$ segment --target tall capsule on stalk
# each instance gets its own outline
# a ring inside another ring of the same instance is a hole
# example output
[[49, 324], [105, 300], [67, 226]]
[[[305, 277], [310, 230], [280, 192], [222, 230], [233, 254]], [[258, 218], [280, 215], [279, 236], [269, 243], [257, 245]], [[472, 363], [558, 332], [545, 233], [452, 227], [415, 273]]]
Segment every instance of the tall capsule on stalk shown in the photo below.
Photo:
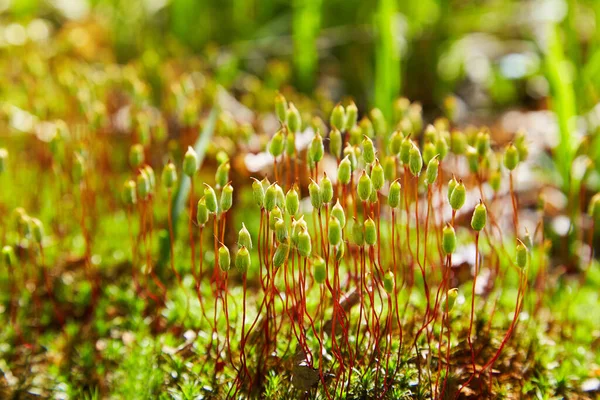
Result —
[[339, 164], [338, 167], [337, 176], [338, 180], [341, 184], [346, 185], [350, 183], [352, 172], [352, 166], [348, 156], [345, 156]]
[[517, 166], [519, 162], [519, 152], [515, 145], [511, 142], [507, 147], [505, 151], [504, 158], [504, 165], [507, 169], [511, 171], [515, 169]]
[[195, 174], [198, 169], [199, 163], [197, 154], [193, 148], [190, 145], [184, 156], [183, 165], [183, 171], [186, 176], [191, 177]]
[[476, 139], [475, 146], [478, 154], [481, 158], [485, 157], [490, 148], [490, 137], [489, 133], [485, 132], [479, 132], [476, 137]]
[[448, 184], [447, 197], [449, 202], [451, 197], [453, 191], [456, 187], [458, 185], [458, 181], [456, 180], [454, 176], [449, 180]]
[[275, 230], [275, 225], [278, 219], [282, 219], [283, 218], [283, 214], [281, 210], [278, 206], [275, 206], [271, 211], [269, 214], [269, 227], [273, 230]]
[[342, 239], [342, 229], [341, 225], [339, 221], [336, 217], [330, 216], [329, 220], [328, 229], [328, 241], [331, 246], [337, 246], [341, 243]]
[[501, 184], [502, 176], [500, 171], [498, 170], [494, 170], [490, 175], [488, 179], [488, 182], [490, 186], [494, 192], [498, 192], [500, 188]]
[[487, 220], [487, 211], [486, 207], [480, 199], [480, 203], [475, 207], [472, 217], [471, 222], [471, 226], [473, 230], [477, 231], [481, 231], [485, 227]]
[[424, 163], [428, 165], [429, 161], [435, 157], [437, 153], [435, 146], [432, 142], [426, 142], [423, 148], [423, 152], [422, 154]]
[[205, 198], [204, 196], [199, 199], [199, 200], [197, 204], [197, 212], [196, 217], [198, 225], [199, 225], [202, 229], [208, 221], [209, 217], [209, 212], [207, 207], [206, 205]]
[[288, 106], [287, 113], [287, 124], [290, 131], [295, 133], [300, 131], [302, 123], [300, 113], [297, 109], [294, 104], [290, 102]]
[[142, 145], [138, 143], [131, 146], [129, 154], [129, 160], [130, 164], [133, 168], [137, 168], [141, 166], [144, 161], [144, 149]]
[[2, 248], [2, 258], [5, 265], [10, 268], [14, 265], [15, 255], [14, 251], [12, 246], [6, 245]]
[[316, 134], [312, 140], [308, 152], [310, 161], [314, 163], [318, 163], [323, 157], [324, 153], [324, 149], [323, 140], [321, 135], [319, 131], [317, 131]]
[[230, 263], [231, 261], [229, 249], [225, 245], [221, 244], [218, 250], [218, 263], [219, 267], [223, 272], [227, 272], [230, 268]]
[[223, 188], [221, 193], [220, 202], [220, 208], [221, 212], [226, 212], [232, 207], [233, 197], [233, 192], [234, 190], [231, 184], [227, 183]]
[[226, 161], [220, 164], [217, 169], [215, 175], [215, 180], [217, 188], [223, 188], [229, 182], [230, 162]]
[[371, 180], [364, 169], [358, 181], [357, 188], [357, 193], [360, 200], [364, 202], [368, 200], [371, 194], [372, 188], [372, 184]]
[[34, 239], [36, 243], [41, 244], [43, 239], [44, 234], [44, 230], [42, 222], [39, 219], [35, 218], [31, 218], [31, 228], [32, 236]]
[[326, 173], [325, 173], [323, 178], [321, 180], [320, 185], [322, 201], [323, 203], [328, 204], [332, 201], [333, 197], [333, 185], [331, 181], [328, 177]]
[[164, 166], [163, 170], [161, 180], [166, 189], [172, 189], [176, 183], [177, 181], [177, 174], [175, 165], [171, 162], [170, 161]]
[[470, 172], [474, 173], [474, 174], [478, 173], [480, 165], [481, 157], [475, 148], [471, 146], [467, 146], [465, 155], [468, 162]]
[[392, 271], [388, 271], [384, 274], [383, 279], [383, 283], [384, 289], [388, 295], [390, 295], [394, 293], [395, 281], [394, 275]]
[[527, 267], [528, 259], [528, 250], [524, 243], [519, 239], [517, 239], [518, 245], [517, 243], [516, 252], [516, 263], [519, 268], [523, 269]]
[[275, 224], [275, 229], [276, 239], [278, 243], [286, 242], [288, 238], [288, 233], [286, 225], [284, 220], [280, 218], [277, 218]]
[[142, 169], [138, 175], [137, 178], [137, 192], [139, 199], [144, 200], [146, 200], [149, 194], [150, 186], [149, 179], [146, 172]]
[[340, 131], [344, 130], [346, 126], [346, 117], [344, 107], [338, 103], [333, 109], [330, 118], [330, 126]]
[[299, 209], [299, 194], [295, 184], [292, 188], [290, 188], [286, 194], [285, 201], [285, 206], [286, 210], [289, 215], [294, 216], [298, 213]]
[[365, 136], [362, 142], [363, 153], [362, 153], [364, 161], [366, 164], [370, 164], [374, 162], [375, 160], [375, 150], [373, 142], [369, 137]]
[[389, 147], [390, 147], [390, 151], [393, 155], [397, 155], [400, 153], [402, 142], [404, 138], [402, 134], [399, 130], [395, 130], [397, 131], [394, 131], [390, 138], [390, 142]]
[[371, 121], [372, 119], [374, 129], [377, 136], [382, 137], [386, 134], [387, 130], [387, 125], [385, 117], [382, 111], [378, 108], [373, 108], [370, 113]]
[[287, 119], [287, 102], [285, 98], [281, 93], [277, 93], [274, 100], [275, 112], [277, 117], [281, 124], [285, 124]]
[[311, 181], [308, 188], [309, 190], [309, 195], [311, 203], [311, 204], [315, 210], [319, 210], [321, 207], [323, 203], [321, 191], [321, 189], [318, 184], [311, 179]]
[[283, 153], [285, 145], [285, 140], [286, 138], [284, 134], [282, 129], [279, 129], [274, 135], [269, 143], [269, 153], [274, 157], [278, 157]]
[[384, 176], [387, 181], [392, 181], [396, 179], [396, 156], [389, 156], [385, 157], [383, 162]]
[[331, 215], [337, 219], [339, 221], [341, 228], [344, 228], [346, 224], [346, 217], [343, 208], [339, 202], [339, 198], [333, 207], [331, 211]]
[[445, 254], [448, 255], [453, 254], [456, 249], [456, 234], [454, 229], [451, 225], [447, 224], [443, 229], [442, 234], [442, 248]]
[[251, 235], [250, 233], [243, 222], [242, 223], [242, 227], [238, 233], [238, 240], [237, 242], [238, 246], [242, 247], [242, 246], [247, 248], [250, 249], [253, 247]]
[[453, 131], [450, 136], [450, 149], [455, 155], [459, 155], [464, 154], [467, 146], [467, 141], [466, 136], [463, 132], [459, 131]]
[[335, 128], [330, 131], [329, 136], [330, 141], [329, 142], [329, 151], [338, 161], [341, 157], [342, 149], [343, 144], [342, 133], [337, 129]]
[[371, 170], [371, 176], [370, 176], [372, 184], [374, 191], [378, 191], [382, 189], [385, 183], [385, 174], [383, 168], [377, 159], [376, 159], [374, 164]]
[[277, 205], [277, 190], [275, 185], [277, 184], [273, 183], [266, 190], [264, 196], [264, 207], [268, 213], [269, 212], [272, 211], [275, 206]]
[[263, 186], [261, 182], [254, 178], [252, 178], [253, 180], [252, 187], [253, 199], [256, 205], [262, 208], [264, 207], [264, 203], [265, 195]]
[[458, 289], [456, 288], [452, 288], [447, 291], [446, 298], [446, 312], [450, 312], [453, 308], [455, 304], [456, 300], [458, 296]]
[[125, 182], [123, 189], [123, 200], [125, 204], [129, 205], [133, 205], [137, 203], [137, 195], [136, 184], [133, 180], [129, 180]]
[[409, 169], [413, 176], [418, 177], [420, 174], [423, 167], [423, 160], [419, 148], [415, 145], [413, 145], [409, 153]]
[[209, 185], [205, 183], [204, 194], [206, 206], [209, 212], [213, 214], [216, 214], [218, 210], [218, 203], [216, 194], [213, 188]]
[[149, 191], [150, 193], [154, 193], [156, 185], [156, 179], [155, 174], [153, 168], [149, 165], [145, 165], [144, 167], [144, 171], [145, 171], [148, 177], [149, 183]]
[[429, 161], [427, 165], [426, 172], [427, 185], [433, 185], [437, 179], [439, 166], [439, 161], [437, 155]]
[[355, 244], [359, 246], [363, 245], [365, 240], [364, 235], [363, 224], [361, 224], [358, 220], [354, 219], [353, 221], [352, 228], [352, 238]]
[[364, 117], [363, 117], [359, 123], [360, 131], [360, 132], [362, 136], [366, 136], [372, 139], [375, 135], [375, 133], [372, 122], [366, 116]]
[[275, 251], [273, 258], [273, 266], [277, 268], [281, 267], [287, 260], [288, 258], [289, 250], [289, 246], [287, 242], [281, 242]]
[[6, 165], [8, 157], [8, 151], [4, 148], [0, 148], [0, 174], [4, 172], [6, 169]]
[[443, 134], [438, 137], [435, 143], [436, 149], [437, 154], [439, 155], [439, 159], [442, 160], [445, 158], [448, 152], [449, 148], [447, 136], [449, 134], [445, 131], [444, 130]]
[[317, 284], [322, 284], [326, 281], [327, 275], [326, 265], [324, 260], [320, 257], [316, 255], [313, 261], [313, 273], [314, 279]]
[[373, 246], [377, 243], [377, 234], [376, 225], [374, 221], [370, 218], [369, 218], [365, 221], [364, 225], [365, 233], [364, 233], [366, 245]]
[[289, 131], [285, 139], [285, 150], [286, 154], [290, 157], [296, 153], [296, 144], [295, 133]]
[[297, 239], [297, 249], [300, 256], [304, 257], [308, 257], [311, 255], [312, 247], [311, 238], [309, 233], [306, 228], [301, 228], [298, 234]]
[[250, 254], [248, 250], [245, 246], [241, 246], [238, 250], [236, 255], [235, 264], [236, 268], [243, 274], [247, 272], [251, 265], [251, 258]]
[[395, 208], [399, 207], [400, 203], [401, 185], [399, 181], [399, 179], [394, 180], [390, 186], [390, 187], [388, 195], [388, 204], [391, 208]]
[[459, 210], [464, 205], [466, 198], [466, 188], [464, 184], [460, 181], [452, 191], [449, 202], [453, 210]]
[[406, 136], [402, 141], [400, 149], [400, 159], [402, 163], [406, 166], [408, 166], [410, 158], [410, 152], [414, 145], [409, 136]]
[[358, 111], [357, 107], [354, 102], [351, 102], [346, 108], [345, 129], [339, 129], [343, 131], [348, 131], [350, 130], [356, 125], [358, 117]]

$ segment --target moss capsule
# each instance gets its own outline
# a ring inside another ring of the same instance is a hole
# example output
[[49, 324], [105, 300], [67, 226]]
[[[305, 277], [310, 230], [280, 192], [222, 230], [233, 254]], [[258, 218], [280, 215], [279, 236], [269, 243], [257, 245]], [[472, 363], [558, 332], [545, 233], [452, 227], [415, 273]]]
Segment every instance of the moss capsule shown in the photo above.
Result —
[[294, 104], [290, 102], [287, 111], [287, 124], [290, 131], [295, 133], [300, 131], [302, 123], [300, 113], [297, 109]]
[[266, 190], [264, 196], [264, 206], [267, 212], [269, 212], [273, 210], [273, 209], [277, 204], [277, 190], [275, 186], [275, 184], [271, 184]]
[[234, 190], [231, 184], [227, 183], [225, 186], [222, 190], [220, 200], [220, 205], [219, 205], [221, 212], [226, 212], [232, 207], [233, 199], [233, 192]]
[[372, 188], [372, 183], [370, 178], [364, 169], [358, 181], [357, 188], [357, 193], [359, 198], [362, 202], [369, 200], [371, 194]]
[[378, 191], [382, 189], [385, 184], [385, 175], [384, 170], [378, 160], [376, 160], [372, 168], [370, 179], [371, 177], [372, 186], [374, 191]]
[[218, 263], [219, 267], [223, 272], [227, 272], [230, 268], [231, 267], [230, 262], [231, 262], [229, 249], [224, 245], [221, 245], [218, 250]]
[[133, 205], [137, 203], [137, 193], [136, 184], [133, 180], [129, 180], [125, 182], [123, 189], [123, 200], [125, 204], [129, 205]]
[[358, 117], [358, 111], [357, 107], [354, 102], [351, 102], [346, 108], [345, 128], [339, 130], [344, 131], [348, 131], [352, 129], [356, 125]]
[[377, 243], [377, 231], [375, 222], [370, 218], [369, 218], [365, 221], [364, 225], [365, 233], [364, 233], [366, 245], [373, 246]]
[[338, 161], [341, 157], [343, 143], [342, 134], [338, 129], [335, 128], [330, 131], [329, 136], [330, 141], [329, 142], [329, 151]]
[[242, 223], [242, 227], [239, 232], [238, 235], [238, 240], [237, 242], [238, 246], [242, 246], [247, 248], [250, 249], [253, 247], [251, 235], [244, 223]]
[[344, 130], [346, 126], [346, 117], [344, 108], [341, 104], [337, 104], [333, 109], [330, 118], [330, 126], [340, 131]]
[[163, 169], [161, 180], [165, 188], [170, 189], [174, 187], [177, 182], [177, 173], [175, 165], [171, 162], [168, 162]]
[[449, 255], [453, 253], [456, 249], [456, 234], [454, 228], [448, 224], [443, 228], [442, 243], [442, 248], [445, 254]]
[[326, 265], [324, 261], [321, 257], [317, 256], [316, 256], [313, 261], [313, 275], [316, 283], [319, 284], [323, 284], [326, 280], [327, 276], [327, 272]]
[[308, 188], [309, 190], [309, 194], [310, 200], [312, 205], [315, 210], [319, 210], [321, 207], [323, 203], [321, 191], [321, 189], [317, 183], [315, 183], [311, 178], [311, 181]]
[[413, 176], [418, 177], [420, 174], [423, 167], [423, 160], [420, 152], [417, 146], [413, 145], [409, 153], [409, 169]]
[[369, 137], [365, 136], [362, 142], [362, 145], [363, 153], [362, 153], [364, 161], [366, 164], [370, 164], [374, 162], [375, 160], [375, 150], [373, 142]]
[[285, 98], [281, 93], [277, 93], [274, 100], [275, 112], [277, 117], [280, 122], [280, 123], [285, 124], [287, 119], [287, 102]]
[[342, 237], [342, 228], [340, 223], [338, 219], [333, 216], [330, 216], [328, 224], [328, 241], [331, 246], [337, 246], [341, 243]]
[[338, 180], [341, 184], [346, 185], [350, 183], [352, 172], [352, 166], [348, 156], [345, 156], [342, 160], [338, 166], [337, 176]]
[[144, 149], [142, 145], [140, 144], [135, 144], [131, 146], [129, 154], [129, 160], [130, 164], [133, 168], [137, 168], [141, 166], [144, 161]]
[[523, 269], [527, 267], [528, 259], [528, 250], [524, 243], [521, 240], [517, 239], [518, 243], [516, 249], [516, 263], [519, 268]]
[[217, 213], [218, 209], [218, 205], [217, 198], [216, 194], [214, 190], [210, 185], [206, 184], [204, 184], [205, 186], [204, 190], [204, 194], [206, 206], [209, 212], [215, 214]]
[[228, 161], [221, 163], [218, 167], [216, 171], [215, 176], [216, 187], [219, 188], [223, 188], [229, 181], [230, 164]]
[[281, 242], [275, 251], [273, 258], [273, 265], [276, 269], [280, 267], [287, 261], [289, 252], [289, 245], [285, 242]]
[[464, 205], [466, 198], [466, 189], [465, 185], [460, 181], [452, 191], [449, 202], [453, 210], [459, 210]]
[[186, 176], [192, 177], [196, 172], [199, 166], [198, 157], [194, 149], [190, 145], [187, 151], [184, 156], [183, 165], [183, 171]]
[[395, 208], [399, 207], [400, 203], [401, 185], [399, 181], [399, 179], [394, 180], [390, 186], [390, 187], [388, 195], [388, 204], [391, 208]]
[[236, 255], [235, 264], [236, 268], [243, 274], [247, 272], [251, 265], [251, 258], [250, 254], [248, 250], [245, 246], [241, 246], [238, 250]]
[[294, 216], [298, 213], [299, 209], [299, 195], [295, 185], [287, 191], [285, 199], [285, 204], [286, 210], [289, 215]]
[[332, 201], [333, 195], [333, 186], [331, 181], [325, 173], [323, 178], [322, 178], [320, 183], [321, 195], [323, 203], [328, 204]]
[[384, 274], [383, 279], [383, 283], [384, 289], [388, 295], [390, 295], [394, 293], [395, 281], [394, 275], [392, 271], [388, 271]]
[[197, 222], [200, 227], [204, 227], [207, 222], [208, 222], [209, 216], [209, 212], [207, 207], [206, 206], [205, 198], [204, 196], [198, 201], [197, 205], [197, 209], [196, 218]]
[[507, 169], [511, 171], [515, 169], [517, 166], [519, 162], [519, 154], [518, 150], [514, 144], [510, 143], [505, 150], [504, 157], [504, 165]]
[[311, 237], [306, 228], [301, 228], [301, 229], [297, 236], [297, 249], [299, 254], [303, 257], [310, 257], [312, 249]]
[[283, 154], [284, 149], [285, 145], [285, 141], [286, 137], [282, 129], [279, 129], [271, 139], [269, 143], [269, 152], [273, 157], [277, 157]]
[[258, 206], [262, 208], [264, 207], [264, 203], [265, 195], [264, 191], [263, 186], [259, 180], [252, 178], [253, 180], [252, 187], [253, 197], [254, 203]]
[[426, 172], [426, 177], [428, 186], [429, 185], [433, 185], [437, 179], [439, 167], [439, 161], [437, 157], [437, 156], [433, 158], [432, 158], [427, 165]]
[[472, 216], [471, 223], [471, 227], [476, 231], [481, 231], [485, 227], [487, 220], [487, 210], [485, 205], [480, 201], [475, 208]]
[[346, 218], [345, 213], [343, 208], [339, 202], [339, 198], [333, 207], [331, 211], [331, 215], [337, 219], [339, 221], [341, 228], [344, 228], [346, 224]]

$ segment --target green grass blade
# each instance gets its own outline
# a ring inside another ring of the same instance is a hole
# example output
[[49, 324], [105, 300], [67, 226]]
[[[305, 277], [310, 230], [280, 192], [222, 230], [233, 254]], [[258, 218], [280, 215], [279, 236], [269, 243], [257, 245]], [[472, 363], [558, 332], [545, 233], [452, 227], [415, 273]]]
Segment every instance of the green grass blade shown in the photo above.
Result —
[[317, 71], [318, 63], [317, 39], [319, 34], [321, 22], [321, 0], [298, 0], [294, 1], [293, 19], [294, 65], [298, 80], [299, 87], [303, 90], [307, 91], [312, 89]]
[[391, 119], [391, 109], [394, 98], [399, 94], [401, 82], [400, 75], [400, 50], [397, 42], [395, 38], [395, 32], [397, 32], [395, 20], [396, 6], [395, 0], [379, 0], [378, 7], [375, 17], [375, 28], [377, 32], [375, 78], [375, 97], [374, 102], [376, 107], [380, 108], [387, 118]]

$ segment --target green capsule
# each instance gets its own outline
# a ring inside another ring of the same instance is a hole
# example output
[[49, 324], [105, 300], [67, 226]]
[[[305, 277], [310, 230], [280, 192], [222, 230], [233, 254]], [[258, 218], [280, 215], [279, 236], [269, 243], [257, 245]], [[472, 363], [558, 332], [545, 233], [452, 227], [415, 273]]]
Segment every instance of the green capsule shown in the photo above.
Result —
[[321, 257], [317, 256], [316, 255], [313, 261], [313, 273], [314, 279], [317, 284], [322, 284], [326, 281], [327, 275], [327, 271], [325, 262]]
[[370, 115], [376, 135], [379, 137], [384, 137], [387, 132], [387, 125], [385, 117], [382, 112], [379, 108], [375, 108], [371, 110]]
[[329, 142], [329, 151], [338, 161], [341, 157], [343, 141], [341, 132], [338, 129], [334, 128], [330, 132], [329, 137], [330, 141]]
[[423, 167], [423, 160], [420, 152], [417, 146], [413, 144], [413, 146], [409, 153], [409, 169], [413, 176], [418, 177], [420, 174]]
[[200, 227], [204, 227], [205, 225], [208, 221], [209, 217], [209, 213], [208, 209], [206, 205], [205, 197], [203, 196], [204, 197], [200, 198], [197, 204], [197, 212], [196, 216], [197, 222]]
[[[441, 135], [439, 136], [435, 142], [436, 150], [437, 153], [440, 160], [444, 160], [449, 150], [448, 140], [446, 138], [448, 134], [445, 130]], [[443, 137], [445, 133], [446, 137]]]
[[504, 165], [507, 169], [511, 171], [515, 169], [517, 166], [519, 162], [519, 154], [518, 150], [514, 144], [510, 143], [507, 147], [505, 151], [504, 158]]
[[419, 132], [422, 130], [423, 126], [422, 111], [422, 107], [420, 103], [412, 103], [409, 107], [407, 114], [407, 116], [410, 121], [412, 126], [412, 130], [415, 132]]
[[269, 153], [274, 157], [278, 157], [283, 153], [285, 145], [285, 141], [286, 137], [282, 129], [279, 129], [271, 139], [269, 143]]
[[269, 225], [270, 229], [275, 230], [276, 221], [283, 218], [283, 214], [281, 209], [279, 207], [275, 206], [271, 212], [269, 214]]
[[453, 253], [456, 249], [456, 234], [454, 228], [448, 224], [443, 228], [442, 243], [442, 248], [445, 254], [449, 255]]
[[385, 180], [390, 181], [392, 181], [396, 179], [396, 157], [394, 156], [388, 156], [384, 158], [383, 164], [384, 174]]
[[276, 218], [275, 224], [274, 227], [277, 242], [282, 243], [282, 242], [286, 242], [288, 238], [288, 233], [286, 225], [284, 220], [280, 218]]
[[437, 157], [438, 156], [436, 156], [428, 162], [426, 170], [426, 174], [427, 184], [429, 185], [433, 185], [437, 179], [439, 167], [439, 161]]
[[141, 170], [137, 177], [137, 192], [139, 199], [144, 200], [146, 200], [149, 194], [150, 188], [150, 184], [149, 179], [147, 173], [143, 170]]
[[137, 193], [136, 184], [133, 180], [129, 180], [125, 182], [123, 189], [123, 200], [125, 204], [129, 205], [133, 205], [137, 203]]
[[352, 166], [348, 156], [345, 156], [339, 164], [338, 167], [337, 176], [338, 180], [341, 184], [345, 185], [349, 184], [351, 180], [352, 170]]
[[362, 149], [363, 149], [362, 153], [365, 164], [370, 164], [374, 162], [375, 160], [376, 155], [375, 154], [375, 150], [373, 142], [369, 137], [365, 136], [362, 142]]
[[230, 271], [229, 270], [231, 266], [230, 263], [230, 254], [229, 250], [225, 245], [221, 245], [218, 250], [218, 264], [220, 269], [224, 272]]
[[431, 142], [426, 142], [423, 148], [423, 155], [422, 153], [424, 164], [428, 164], [430, 160], [434, 158], [437, 154], [436, 148], [434, 144]]
[[514, 141], [515, 147], [517, 148], [519, 155], [519, 162], [524, 161], [528, 158], [529, 152], [526, 142], [526, 137], [525, 132], [521, 131], [517, 133], [517, 134]]
[[214, 190], [210, 185], [206, 184], [204, 184], [205, 186], [204, 190], [204, 194], [206, 206], [209, 212], [215, 214], [217, 213], [218, 209], [218, 205], [217, 198], [216, 194]]
[[175, 185], [177, 181], [177, 173], [175, 165], [171, 162], [168, 162], [163, 169], [162, 176], [161, 180], [166, 189], [172, 189]]
[[276, 182], [274, 185], [276, 193], [276, 204], [279, 208], [283, 210], [285, 207], [285, 195], [282, 188]]
[[242, 223], [242, 227], [239, 232], [238, 235], [238, 243], [237, 241], [238, 246], [242, 247], [242, 246], [247, 248], [250, 249], [253, 247], [251, 235], [249, 231], [247, 229], [244, 223]]
[[394, 293], [395, 282], [395, 278], [393, 273], [391, 272], [393, 271], [386, 271], [388, 272], [384, 274], [383, 279], [383, 283], [384, 289], [388, 295], [390, 295]]
[[253, 180], [252, 187], [253, 195], [253, 199], [256, 205], [262, 208], [263, 208], [264, 204], [265, 196], [263, 185], [262, 186], [261, 182], [254, 178], [252, 178]]
[[502, 176], [500, 171], [496, 170], [491, 173], [489, 178], [488, 181], [490, 185], [490, 186], [494, 192], [498, 192], [500, 188], [501, 184]]
[[344, 107], [338, 103], [333, 109], [330, 118], [330, 123], [331, 127], [336, 129], [340, 131], [344, 130], [346, 126], [346, 117]]
[[277, 93], [274, 100], [275, 112], [277, 117], [281, 124], [285, 124], [287, 119], [287, 102], [285, 98], [281, 93]]
[[321, 180], [320, 185], [322, 202], [326, 204], [328, 204], [332, 201], [333, 197], [333, 185], [331, 181], [325, 173], [324, 176]]
[[385, 184], [385, 175], [384, 170], [377, 159], [376, 159], [371, 171], [371, 177], [372, 186], [374, 191], [378, 191], [382, 189]]
[[333, 216], [330, 216], [328, 226], [328, 241], [331, 246], [337, 246], [341, 243], [342, 239], [342, 228], [340, 223], [338, 219]]
[[310, 161], [314, 163], [318, 163], [323, 157], [324, 153], [324, 148], [322, 136], [321, 136], [319, 131], [317, 131], [316, 134], [311, 142], [308, 152]]
[[299, 209], [299, 195], [295, 185], [286, 193], [285, 202], [286, 211], [289, 215], [294, 216], [298, 213]]
[[144, 171], [145, 171], [148, 177], [149, 183], [149, 192], [152, 193], [155, 191], [156, 183], [156, 179], [154, 171], [152, 167], [148, 165], [144, 165]]
[[450, 138], [450, 149], [455, 155], [459, 155], [463, 154], [466, 150], [467, 144], [467, 140], [466, 136], [463, 132], [459, 131], [452, 131]]
[[233, 189], [232, 185], [228, 183], [222, 190], [220, 200], [220, 205], [219, 205], [221, 212], [226, 212], [232, 207], [233, 197]]
[[595, 224], [600, 224], [600, 193], [596, 193], [591, 199], [588, 208], [588, 214], [593, 220]]
[[368, 218], [365, 222], [364, 224], [365, 234], [364, 233], [366, 245], [373, 246], [377, 243], [377, 234], [376, 225], [374, 221], [370, 218]]
[[391, 208], [395, 208], [399, 207], [400, 203], [401, 185], [399, 181], [399, 179], [395, 179], [390, 186], [388, 197], [388, 204]]
[[339, 198], [333, 207], [331, 211], [331, 215], [337, 219], [339, 221], [341, 228], [344, 228], [346, 224], [346, 218], [345, 213], [343, 208], [339, 202]]
[[370, 178], [364, 169], [358, 181], [357, 187], [357, 191], [359, 199], [364, 202], [368, 200], [370, 197], [372, 189], [372, 183]]
[[196, 153], [193, 148], [189, 146], [187, 151], [184, 156], [183, 165], [183, 171], [186, 176], [192, 177], [197, 171], [199, 166], [198, 157]]
[[487, 220], [487, 210], [485, 205], [481, 201], [475, 208], [472, 216], [471, 223], [472, 228], [476, 231], [481, 231], [485, 227]]
[[296, 152], [295, 133], [289, 132], [288, 133], [285, 140], [285, 145], [286, 149], [285, 150], [287, 155], [290, 156], [294, 155]]
[[345, 129], [339, 129], [342, 131], [349, 131], [355, 126], [356, 126], [358, 115], [358, 111], [357, 107], [354, 102], [352, 102], [346, 107], [345, 124]]
[[486, 156], [490, 148], [490, 135], [486, 132], [479, 132], [476, 137], [475, 148], [476, 146], [477, 154], [482, 158]]
[[358, 220], [354, 219], [352, 227], [352, 238], [355, 244], [359, 246], [363, 245], [365, 240], [364, 236], [364, 232], [363, 225]]
[[451, 194], [449, 203], [454, 210], [459, 210], [464, 205], [466, 198], [466, 188], [461, 180], [454, 189]]
[[216, 187], [219, 188], [223, 188], [229, 181], [230, 163], [228, 162], [222, 162], [218, 167], [216, 171], [215, 176]]
[[130, 164], [133, 168], [137, 168], [141, 166], [144, 161], [144, 149], [142, 145], [140, 144], [135, 144], [131, 146], [129, 154], [129, 160]]
[[396, 122], [400, 121], [407, 113], [410, 105], [410, 101], [405, 97], [400, 97], [395, 100], [393, 104], [394, 120]]
[[365, 137], [374, 138], [375, 136], [375, 132], [373, 126], [373, 125], [369, 119], [365, 116], [366, 117], [363, 117], [359, 123], [361, 134], [362, 137], [367, 136]]
[[35, 218], [31, 218], [30, 223], [31, 221], [31, 230], [32, 236], [36, 243], [41, 244], [44, 236], [44, 228], [42, 223], [39, 219]]
[[477, 151], [474, 147], [468, 146], [467, 145], [466, 153], [466, 157], [468, 162], [469, 168], [469, 169], [473, 174], [477, 174], [479, 170], [480, 164], [480, 157]]
[[317, 183], [315, 183], [311, 178], [311, 181], [308, 188], [309, 190], [309, 194], [310, 200], [312, 205], [315, 210], [319, 210], [321, 207], [323, 203], [321, 189]]
[[404, 138], [404, 137], [400, 131], [396, 130], [391, 136], [390, 139], [390, 143], [389, 145], [391, 154], [396, 155], [400, 154], [402, 142]]
[[341, 241], [338, 246], [335, 247], [335, 257], [336, 261], [340, 262], [342, 261], [345, 254], [345, 251], [346, 245], [344, 241]]
[[400, 152], [400, 159], [403, 164], [407, 166], [408, 166], [410, 157], [410, 152], [414, 145], [413, 143], [408, 136], [402, 140]]
[[287, 261], [289, 252], [289, 246], [286, 242], [282, 242], [281, 244], [280, 242], [275, 252], [273, 258], [273, 265], [276, 269], [280, 267]]
[[290, 102], [288, 107], [287, 114], [287, 125], [291, 132], [296, 133], [300, 131], [302, 123], [300, 113], [297, 109], [294, 104]]
[[[423, 138], [425, 143], [434, 143], [438, 135], [438, 132], [435, 126], [431, 124], [430, 124], [425, 127]], [[423, 152], [424, 154], [425, 152], [425, 148]]]
[[527, 267], [528, 259], [528, 250], [527, 248], [521, 240], [517, 239], [518, 243], [516, 249], [516, 263], [519, 268], [523, 269]]
[[360, 148], [357, 146], [353, 146], [347, 145], [344, 149], [344, 156], [347, 157], [350, 162], [351, 166], [351, 170], [353, 171], [357, 168], [358, 164], [358, 160], [360, 156], [361, 152]]
[[248, 250], [245, 246], [241, 246], [238, 250], [235, 261], [235, 265], [238, 270], [243, 274], [247, 272], [251, 265], [251, 258], [250, 254]]
[[0, 148], [0, 174], [4, 172], [6, 170], [6, 166], [8, 157], [8, 151], [4, 148]]
[[299, 254], [303, 257], [308, 257], [311, 255], [312, 249], [311, 237], [307, 229], [301, 228], [297, 236], [297, 249]]
[[15, 254], [12, 246], [6, 245], [2, 248], [2, 258], [5, 265], [10, 268], [14, 266], [15, 260]]
[[264, 206], [267, 212], [269, 212], [273, 210], [273, 209], [277, 204], [277, 190], [275, 184], [271, 184], [267, 189], [265, 192], [264, 197]]
[[448, 185], [448, 187], [447, 196], [449, 203], [451, 198], [453, 190], [455, 189], [458, 184], [458, 182], [455, 178], [454, 176], [449, 180]]
[[456, 300], [458, 296], [458, 290], [457, 288], [453, 288], [449, 290], [448, 289], [446, 296], [446, 312], [451, 312], [455, 304]]
[[533, 247], [533, 241], [529, 231], [526, 227], [525, 229], [525, 235], [523, 239], [523, 242], [524, 244], [528, 249]]

